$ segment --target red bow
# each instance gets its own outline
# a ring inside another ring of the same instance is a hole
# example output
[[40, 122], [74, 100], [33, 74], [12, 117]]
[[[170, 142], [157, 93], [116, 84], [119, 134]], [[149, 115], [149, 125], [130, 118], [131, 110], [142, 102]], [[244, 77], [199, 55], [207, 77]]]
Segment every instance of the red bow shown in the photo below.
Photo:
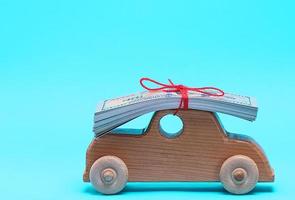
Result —
[[[168, 80], [170, 84], [171, 85], [161, 83], [156, 81], [149, 78], [141, 78], [140, 81], [141, 86], [147, 90], [150, 91], [158, 91], [160, 90], [164, 92], [178, 92], [181, 94], [181, 98], [180, 103], [178, 109], [174, 114], [175, 114], [179, 111], [178, 110], [182, 108], [182, 109], [187, 110], [189, 104], [188, 91], [194, 91], [199, 93], [204, 94], [208, 96], [215, 96], [217, 97], [224, 96], [224, 92], [220, 89], [213, 87], [203, 87], [197, 88], [189, 87], [182, 85], [175, 85], [169, 78]], [[148, 81], [160, 86], [161, 87], [155, 88], [150, 88], [144, 85], [143, 81]], [[207, 90], [212, 90], [217, 91], [217, 93], [206, 91]]]

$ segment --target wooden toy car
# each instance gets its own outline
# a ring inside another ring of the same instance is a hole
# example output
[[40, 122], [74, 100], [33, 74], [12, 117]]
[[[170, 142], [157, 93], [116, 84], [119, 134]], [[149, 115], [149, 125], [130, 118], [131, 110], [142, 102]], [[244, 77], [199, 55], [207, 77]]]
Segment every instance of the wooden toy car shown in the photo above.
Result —
[[120, 192], [128, 181], [134, 182], [161, 181], [186, 181], [209, 182], [221, 181], [225, 189], [229, 192], [235, 194], [243, 194], [247, 193], [253, 189], [258, 181], [263, 182], [270, 182], [274, 181], [274, 173], [262, 149], [254, 140], [247, 136], [225, 132], [216, 114], [211, 112], [195, 110], [178, 110], [177, 116], [183, 121], [183, 129], [174, 137], [169, 137], [160, 127], [160, 119], [166, 115], [173, 114], [176, 110], [165, 110], [155, 112], [148, 126], [141, 135], [119, 134], [110, 132], [98, 138], [94, 138], [87, 150], [86, 167], [83, 178], [85, 182], [91, 182], [95, 189], [100, 192], [106, 194], [114, 194]]

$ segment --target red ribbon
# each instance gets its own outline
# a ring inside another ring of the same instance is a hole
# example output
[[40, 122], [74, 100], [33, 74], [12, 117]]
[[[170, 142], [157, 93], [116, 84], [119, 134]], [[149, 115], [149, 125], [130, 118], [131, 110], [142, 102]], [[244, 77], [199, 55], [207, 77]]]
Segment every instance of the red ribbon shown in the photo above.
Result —
[[[150, 91], [158, 91], [160, 90], [164, 92], [174, 92], [179, 93], [181, 94], [181, 98], [178, 109], [176, 111], [174, 114], [176, 114], [180, 108], [181, 109], [187, 110], [188, 108], [189, 102], [188, 91], [194, 91], [199, 93], [204, 94], [208, 96], [215, 96], [217, 97], [224, 96], [224, 92], [220, 89], [213, 87], [201, 87], [199, 88], [189, 87], [182, 85], [175, 85], [169, 78], [168, 80], [170, 84], [164, 84], [156, 81], [149, 78], [141, 78], [140, 81], [141, 86], [147, 90]], [[145, 85], [144, 86], [144, 81], [152, 82], [153, 83], [160, 86], [161, 87], [155, 88], [150, 88]], [[217, 93], [212, 92], [208, 92], [207, 90], [216, 91]]]

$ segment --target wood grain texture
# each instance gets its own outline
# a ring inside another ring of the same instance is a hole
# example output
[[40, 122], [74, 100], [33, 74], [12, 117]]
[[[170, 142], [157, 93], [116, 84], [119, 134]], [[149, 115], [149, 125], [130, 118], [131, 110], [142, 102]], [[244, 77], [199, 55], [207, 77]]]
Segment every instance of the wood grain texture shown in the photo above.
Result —
[[121, 135], [109, 133], [99, 138], [94, 138], [87, 150], [86, 159], [86, 168], [82, 179], [87, 182], [89, 181], [89, 171], [93, 163], [99, 158], [103, 156], [110, 155], [116, 156], [122, 159], [128, 167], [129, 177], [128, 181], [219, 181], [219, 174], [221, 166], [225, 160], [234, 155], [245, 155], [255, 161], [259, 170], [259, 181], [274, 181], [274, 174], [262, 149], [251, 139], [242, 135], [232, 134], [227, 134], [222, 127], [216, 115], [210, 112], [194, 110], [180, 110], [177, 114], [182, 120], [184, 125], [182, 134], [175, 138], [169, 139], [160, 134], [159, 130], [159, 120], [167, 114], [173, 114], [176, 110], [166, 110], [156, 112], [153, 117], [145, 134], [136, 136], [132, 135]]

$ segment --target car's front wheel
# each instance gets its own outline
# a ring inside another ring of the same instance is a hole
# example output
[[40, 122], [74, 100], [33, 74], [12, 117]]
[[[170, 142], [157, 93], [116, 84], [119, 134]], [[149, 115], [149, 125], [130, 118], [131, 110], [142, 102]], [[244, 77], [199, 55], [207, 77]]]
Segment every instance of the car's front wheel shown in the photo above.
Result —
[[229, 192], [235, 194], [245, 194], [251, 191], [255, 187], [259, 177], [259, 172], [256, 163], [250, 158], [246, 156], [242, 155], [236, 155], [231, 157], [224, 161], [221, 168], [219, 178], [220, 176], [220, 181], [222, 182], [225, 189]]
[[92, 166], [90, 170], [90, 181], [96, 190], [104, 194], [115, 194], [121, 191], [125, 186], [127, 182], [128, 178], [128, 170], [126, 164], [119, 158], [115, 156], [103, 156], [95, 161]]

